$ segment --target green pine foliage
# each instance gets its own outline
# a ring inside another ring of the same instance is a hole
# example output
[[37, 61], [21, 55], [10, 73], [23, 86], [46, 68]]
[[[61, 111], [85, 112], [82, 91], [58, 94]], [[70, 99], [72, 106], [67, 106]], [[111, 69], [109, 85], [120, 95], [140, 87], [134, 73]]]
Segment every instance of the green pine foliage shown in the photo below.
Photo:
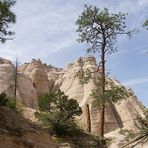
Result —
[[16, 17], [14, 13], [11, 9], [12, 6], [14, 6], [15, 2], [14, 0], [0, 0], [0, 42], [4, 43], [5, 42], [7, 41], [5, 40], [12, 39], [11, 37], [14, 33], [15, 32], [11, 31], [7, 29], [11, 26], [10, 25], [15, 23], [16, 21]]
[[148, 31], [148, 19], [144, 22], [143, 27], [145, 27]]
[[94, 107], [101, 106], [102, 106], [104, 99], [106, 103], [111, 103], [109, 102], [116, 103], [117, 103], [129, 96], [129, 95], [124, 87], [118, 86], [113, 86], [111, 89], [105, 90], [105, 94], [103, 96], [99, 93], [98, 89], [94, 90], [93, 90], [91, 95], [95, 100], [93, 102]]
[[21, 114], [23, 110], [21, 105], [19, 104], [15, 104], [15, 103], [14, 99], [7, 96], [5, 92], [4, 92], [0, 94], [0, 106], [6, 107], [10, 109], [10, 110], [15, 112]]
[[89, 48], [87, 50], [88, 53], [92, 52], [93, 53], [100, 52], [100, 48], [101, 50], [102, 46], [105, 46], [105, 52], [108, 52], [108, 54], [114, 53], [116, 50], [114, 47], [115, 42], [116, 44], [117, 35], [124, 34], [131, 36], [132, 31], [125, 31], [126, 26], [125, 24], [126, 14], [120, 12], [116, 14], [109, 13], [109, 11], [106, 7], [102, 10], [96, 7], [88, 6], [86, 4], [85, 8], [84, 12], [83, 10], [81, 17], [80, 15], [75, 24], [79, 26], [78, 27], [77, 32], [79, 32], [79, 37], [78, 41], [87, 43], [89, 46]]
[[144, 117], [138, 116], [137, 115], [137, 120], [136, 125], [139, 130], [138, 135], [137, 133], [138, 137], [141, 137], [140, 141], [141, 139], [141, 143], [147, 143], [148, 141], [148, 111], [147, 109], [144, 113]]
[[43, 124], [44, 126], [49, 128], [51, 134], [64, 135], [72, 133], [72, 131], [76, 130], [77, 128], [75, 121], [75, 116], [78, 116], [82, 114], [82, 111], [78, 104], [76, 100], [72, 99], [69, 99], [64, 93], [59, 90], [54, 93], [49, 93], [44, 95], [40, 97], [39, 102], [39, 108], [40, 112], [36, 112], [35, 115]]
[[8, 98], [6, 94], [4, 92], [0, 94], [0, 106], [6, 106], [8, 102]]

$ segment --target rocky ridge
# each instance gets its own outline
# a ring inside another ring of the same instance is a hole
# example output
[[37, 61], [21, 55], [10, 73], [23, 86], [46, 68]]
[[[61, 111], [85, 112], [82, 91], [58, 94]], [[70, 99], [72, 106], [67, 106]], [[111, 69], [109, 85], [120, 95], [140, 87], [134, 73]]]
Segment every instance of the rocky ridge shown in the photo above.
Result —
[[[18, 74], [18, 82], [17, 80], [18, 85], [17, 92], [17, 100], [21, 102], [24, 106], [36, 109], [38, 108], [37, 101], [38, 103], [38, 96], [39, 98], [42, 94], [46, 93], [60, 89], [67, 95], [71, 98], [76, 99], [79, 103], [83, 110], [83, 114], [78, 120], [79, 124], [82, 128], [86, 130], [87, 126], [87, 110], [88, 108], [90, 113], [91, 127], [91, 132], [97, 135], [99, 130], [100, 121], [99, 117], [100, 117], [100, 108], [94, 108], [92, 105], [93, 98], [90, 97], [91, 91], [97, 88], [99, 75], [98, 73], [94, 73], [88, 84], [82, 85], [78, 77], [77, 76], [77, 72], [82, 69], [89, 69], [90, 71], [94, 71], [99, 67], [97, 67], [95, 58], [90, 56], [86, 58], [80, 58], [75, 62], [67, 65], [64, 69], [52, 67], [42, 63], [40, 60], [33, 59], [30, 63], [26, 63], [19, 67]], [[131, 89], [125, 88], [129, 95], [131, 96], [117, 104], [111, 104], [106, 107], [105, 122], [105, 132], [107, 133], [115, 130], [119, 128], [134, 129], [134, 121], [138, 112], [143, 117], [144, 106], [139, 102], [137, 98], [134, 94]], [[4, 91], [8, 94], [13, 97], [15, 68], [13, 64], [9, 61], [1, 58], [0, 61], [0, 92]], [[122, 85], [116, 80], [108, 77], [108, 83], [109, 87], [116, 85]]]

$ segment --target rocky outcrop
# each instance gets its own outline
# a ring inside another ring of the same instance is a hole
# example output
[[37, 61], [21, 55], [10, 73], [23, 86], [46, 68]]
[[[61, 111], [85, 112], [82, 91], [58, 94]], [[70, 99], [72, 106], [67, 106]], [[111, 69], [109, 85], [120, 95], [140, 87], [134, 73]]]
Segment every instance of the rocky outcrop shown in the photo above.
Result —
[[39, 60], [32, 60], [32, 62], [26, 66], [27, 65], [22, 65], [24, 66], [20, 68], [20, 71], [23, 71], [24, 74], [29, 76], [29, 77], [32, 81], [33, 82], [33, 86], [34, 86], [37, 92], [37, 96], [39, 97], [43, 94], [50, 91], [51, 88], [49, 87], [51, 87], [48, 80], [47, 75], [45, 72], [44, 66], [43, 66], [41, 61]]
[[19, 69], [19, 71], [27, 76], [32, 80], [33, 84], [33, 85], [35, 88], [37, 92], [37, 96], [39, 97], [44, 94], [50, 92], [54, 84], [54, 81], [58, 78], [59, 74], [59, 72], [62, 70], [59, 68], [55, 68], [51, 66], [46, 66], [48, 65], [44, 64], [39, 60], [32, 59], [31, 63], [27, 63], [22, 65]]
[[[37, 108], [38, 99], [42, 94], [46, 93], [60, 89], [67, 95], [71, 98], [76, 99], [83, 110], [83, 114], [78, 118], [79, 124], [83, 129], [87, 129], [88, 123], [88, 117], [91, 122], [91, 132], [96, 135], [99, 133], [100, 121], [100, 107], [94, 107], [91, 103], [95, 100], [90, 95], [93, 90], [98, 88], [100, 80], [100, 74], [97, 72], [98, 68], [95, 58], [90, 56], [86, 58], [79, 58], [75, 63], [71, 63], [67, 65], [65, 69], [57, 68], [44, 64], [39, 60], [32, 60], [31, 63], [26, 63], [19, 67], [18, 76], [17, 99], [25, 105], [25, 106], [33, 108]], [[116, 105], [111, 103], [107, 105], [105, 115], [105, 132], [107, 133], [116, 129], [124, 127], [124, 128], [131, 129], [135, 128], [134, 125], [134, 121], [136, 117], [137, 113], [143, 115], [144, 108], [138, 100], [134, 94], [131, 89], [124, 88], [130, 96]], [[0, 92], [5, 91], [12, 96], [14, 93], [14, 73], [15, 69], [12, 63], [8, 60], [0, 59]], [[82, 84], [78, 76], [77, 77], [77, 72], [82, 70], [86, 70], [88, 69], [93, 72], [92, 77], [87, 84]], [[123, 86], [116, 80], [108, 77], [108, 88], [117, 85]], [[89, 109], [90, 116], [86, 116]]]
[[5, 92], [10, 96], [14, 95], [14, 73], [15, 69], [12, 63], [8, 60], [1, 58], [0, 59], [0, 92]]
[[[98, 72], [94, 72], [98, 69], [95, 58], [90, 56], [91, 57], [85, 58], [81, 58], [79, 59], [74, 63], [69, 64], [64, 70], [57, 81], [55, 81], [54, 90], [59, 89], [60, 89], [65, 92], [65, 94], [72, 98], [76, 99], [79, 103], [83, 110], [83, 113], [79, 120], [80, 122], [80, 126], [85, 129], [86, 129], [87, 121], [86, 109], [86, 105], [89, 106], [91, 125], [91, 129], [92, 133], [98, 135], [99, 131], [100, 123], [100, 109], [98, 106], [97, 108], [92, 105], [94, 98], [91, 97], [92, 90], [98, 88], [100, 75]], [[111, 104], [111, 103], [107, 105], [105, 115], [105, 132], [107, 133], [116, 129], [124, 127], [124, 128], [131, 129], [135, 128], [134, 125], [134, 121], [138, 113], [143, 116], [144, 107], [138, 102], [137, 98], [131, 91], [131, 90], [125, 88], [126, 92], [131, 96], [129, 97], [117, 104]], [[83, 69], [84, 70], [88, 69], [93, 72], [92, 77], [87, 84], [81, 84], [77, 74], [78, 70], [79, 71]], [[108, 78], [108, 86], [106, 87], [111, 87], [117, 85], [123, 86], [118, 82], [118, 81], [114, 79]]]
[[[17, 74], [17, 93], [16, 97], [17, 101], [21, 102], [24, 105], [28, 107], [35, 108], [37, 108], [37, 96], [36, 89], [34, 87], [31, 79], [25, 75], [19, 72]], [[0, 92], [6, 92], [13, 100], [15, 91], [14, 92], [15, 84], [15, 77], [16, 73], [15, 72], [15, 68], [13, 64], [8, 60], [2, 59], [1, 57], [0, 62]]]
[[27, 107], [33, 108], [37, 109], [38, 107], [38, 101], [37, 92], [34, 86], [33, 85], [33, 84], [32, 80], [25, 75], [21, 73], [18, 73], [17, 86], [17, 100], [23, 104]]
[[[51, 90], [60, 73], [62, 69], [60, 68], [55, 68], [51, 66], [47, 66], [46, 64], [41, 64], [43, 63], [39, 60], [32, 59], [31, 63], [26, 63], [22, 65], [18, 68], [17, 75], [17, 92], [16, 97], [17, 101], [22, 103], [24, 106], [37, 109], [38, 107], [38, 99], [42, 94], [47, 93]], [[0, 59], [0, 92], [5, 92], [12, 98], [14, 98], [15, 88], [15, 75], [16, 77], [15, 67], [11, 62], [11, 61], [1, 58]]]

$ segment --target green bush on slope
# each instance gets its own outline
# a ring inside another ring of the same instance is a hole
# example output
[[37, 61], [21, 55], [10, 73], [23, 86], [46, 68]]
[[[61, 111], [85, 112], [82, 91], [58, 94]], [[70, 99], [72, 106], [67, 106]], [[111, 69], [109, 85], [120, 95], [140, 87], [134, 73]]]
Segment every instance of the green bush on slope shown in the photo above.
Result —
[[14, 99], [11, 98], [7, 96], [5, 92], [4, 92], [0, 94], [0, 106], [4, 106], [8, 108], [13, 111], [18, 112], [16, 113], [21, 113], [22, 112], [22, 108], [21, 105], [15, 104]]
[[75, 122], [75, 116], [78, 116], [82, 114], [82, 111], [78, 104], [76, 100], [72, 99], [69, 99], [64, 93], [59, 90], [54, 93], [52, 93], [46, 94], [40, 97], [39, 102], [39, 108], [40, 112], [36, 112], [35, 115], [41, 122], [42, 120], [43, 125], [49, 128], [49, 129], [52, 134], [63, 135], [68, 135], [72, 133], [73, 131], [77, 130], [77, 126]]

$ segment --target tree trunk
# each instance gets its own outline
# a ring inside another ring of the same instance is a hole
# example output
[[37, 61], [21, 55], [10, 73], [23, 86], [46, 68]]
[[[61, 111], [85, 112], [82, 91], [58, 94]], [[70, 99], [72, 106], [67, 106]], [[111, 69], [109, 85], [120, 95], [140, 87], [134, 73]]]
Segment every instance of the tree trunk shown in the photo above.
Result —
[[89, 133], [91, 132], [91, 123], [90, 114], [89, 105], [87, 103], [85, 107], [86, 119], [86, 128]]
[[[104, 96], [105, 94], [105, 44], [104, 44], [101, 51], [101, 61], [102, 65], [101, 80], [101, 96]], [[101, 111], [100, 120], [100, 134], [103, 139], [104, 136], [104, 131], [105, 117], [105, 101], [103, 98], [102, 103]]]
[[15, 78], [14, 91], [14, 103], [16, 107], [16, 97], [17, 85], [17, 81], [18, 77], [17, 79], [18, 75], [18, 58], [16, 58], [15, 69]]

